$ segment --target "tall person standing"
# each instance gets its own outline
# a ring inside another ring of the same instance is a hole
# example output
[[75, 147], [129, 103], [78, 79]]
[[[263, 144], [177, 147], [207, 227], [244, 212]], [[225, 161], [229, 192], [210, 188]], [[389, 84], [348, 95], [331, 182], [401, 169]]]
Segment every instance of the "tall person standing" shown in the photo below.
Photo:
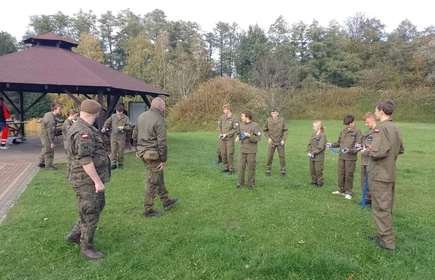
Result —
[[226, 172], [230, 175], [234, 174], [234, 153], [235, 149], [234, 145], [235, 137], [239, 124], [238, 120], [232, 113], [232, 108], [230, 104], [225, 104], [223, 108], [224, 115], [222, 115], [218, 122], [220, 133], [219, 137], [220, 141], [220, 149], [222, 160], [224, 168], [221, 172]]
[[404, 149], [400, 131], [393, 123], [391, 117], [394, 111], [394, 103], [390, 100], [379, 102], [376, 106], [375, 111], [376, 119], [381, 122], [375, 129], [373, 136], [372, 144], [366, 146], [368, 147], [361, 152], [370, 159], [369, 178], [369, 183], [372, 199], [372, 207], [374, 219], [377, 229], [377, 234], [368, 236], [370, 239], [379, 241], [374, 245], [381, 249], [393, 251], [396, 249], [393, 228], [393, 222], [392, 211], [394, 203], [396, 175], [396, 162], [398, 155], [404, 154]]
[[263, 131], [265, 136], [268, 140], [268, 155], [266, 165], [266, 176], [271, 176], [271, 171], [272, 163], [275, 151], [278, 150], [278, 154], [280, 159], [280, 172], [281, 176], [286, 176], [286, 171], [285, 148], [285, 142], [288, 136], [288, 130], [286, 121], [281, 117], [279, 117], [279, 111], [274, 107], [271, 111], [271, 116], [266, 120]]

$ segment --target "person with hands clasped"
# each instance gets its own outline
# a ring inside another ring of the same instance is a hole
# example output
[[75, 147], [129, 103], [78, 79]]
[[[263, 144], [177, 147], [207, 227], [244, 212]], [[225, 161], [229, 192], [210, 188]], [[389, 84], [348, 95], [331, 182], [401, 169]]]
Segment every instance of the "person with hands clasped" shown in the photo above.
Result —
[[360, 148], [356, 148], [361, 140], [362, 134], [359, 128], [357, 128], [354, 122], [354, 115], [347, 115], [344, 119], [343, 123], [346, 127], [342, 130], [338, 138], [337, 142], [331, 143], [327, 143], [326, 146], [335, 148], [339, 147], [338, 166], [338, 190], [331, 193], [337, 195], [343, 195], [347, 199], [352, 199], [354, 174], [356, 169], [357, 154]]
[[111, 128], [110, 142], [111, 148], [111, 156], [110, 156], [112, 164], [110, 169], [117, 169], [115, 168], [123, 169], [124, 165], [124, 154], [126, 139], [126, 130], [131, 130], [131, 123], [127, 115], [124, 114], [124, 107], [119, 104], [116, 108], [116, 114], [114, 114], [106, 120], [103, 127], [101, 132], [105, 133], [106, 129]]
[[234, 174], [234, 149], [235, 151], [234, 142], [234, 138], [239, 125], [238, 119], [232, 114], [231, 108], [231, 104], [225, 104], [223, 108], [224, 115], [221, 116], [218, 122], [219, 132], [220, 153], [224, 167], [225, 168], [221, 171], [225, 173], [227, 172], [230, 176]]
[[311, 137], [308, 146], [307, 144], [307, 149], [308, 155], [310, 159], [310, 164], [311, 182], [310, 184], [316, 187], [322, 187], [324, 183], [323, 173], [324, 165], [325, 144], [328, 142], [324, 133], [324, 127], [321, 121], [317, 121], [313, 123], [313, 128], [314, 132]]
[[260, 128], [258, 124], [252, 121], [253, 113], [249, 110], [243, 110], [241, 114], [241, 122], [239, 126], [239, 129], [236, 135], [236, 142], [241, 142], [240, 146], [238, 162], [238, 184], [236, 188], [240, 189], [244, 186], [245, 178], [245, 174], [246, 166], [248, 166], [248, 179], [249, 189], [253, 189], [255, 186], [256, 157], [258, 150], [257, 144], [261, 139], [261, 132]]
[[279, 111], [275, 107], [271, 111], [271, 116], [266, 120], [263, 131], [265, 136], [268, 140], [268, 156], [266, 166], [266, 176], [271, 176], [271, 171], [273, 156], [277, 148], [280, 160], [280, 172], [281, 176], [286, 176], [285, 146], [285, 142], [288, 136], [288, 130], [286, 121], [281, 117], [279, 117]]
[[40, 140], [42, 144], [42, 147], [39, 159], [39, 163], [38, 166], [47, 170], [51, 170], [52, 171], [57, 169], [53, 166], [54, 154], [55, 142], [55, 138], [57, 126], [57, 122], [56, 115], [61, 114], [62, 106], [58, 103], [56, 103], [51, 106], [51, 112], [47, 112], [42, 119], [40, 128], [39, 133]]

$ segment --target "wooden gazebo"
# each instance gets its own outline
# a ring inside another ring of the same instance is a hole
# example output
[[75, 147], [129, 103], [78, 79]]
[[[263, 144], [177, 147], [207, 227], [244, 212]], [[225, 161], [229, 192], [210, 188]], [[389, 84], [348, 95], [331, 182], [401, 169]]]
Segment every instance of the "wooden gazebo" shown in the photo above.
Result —
[[[87, 58], [72, 51], [78, 44], [52, 33], [48, 33], [25, 39], [24, 43], [33, 45], [31, 47], [8, 55], [0, 56], [0, 91], [9, 102], [20, 114], [20, 120], [24, 122], [24, 114], [48, 93], [67, 94], [79, 105], [80, 101], [74, 94], [81, 94], [90, 99], [90, 94], [96, 94], [98, 102], [103, 106], [103, 100], [106, 99], [108, 105], [104, 114], [100, 114], [98, 122], [100, 128], [113, 111], [121, 96], [129, 95], [133, 96], [140, 95], [149, 108], [151, 106], [147, 96], [155, 97], [159, 95], [169, 96], [169, 94], [161, 90]], [[43, 94], [32, 104], [28, 108], [24, 108], [24, 92], [41, 93]], [[19, 94], [20, 104], [15, 104], [10, 98], [10, 94]]]

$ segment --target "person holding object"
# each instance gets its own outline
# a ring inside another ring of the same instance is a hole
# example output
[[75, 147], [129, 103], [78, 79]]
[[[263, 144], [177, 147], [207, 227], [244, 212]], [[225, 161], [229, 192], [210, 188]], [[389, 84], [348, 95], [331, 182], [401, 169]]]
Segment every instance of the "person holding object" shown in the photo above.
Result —
[[111, 169], [115, 169], [119, 166], [119, 169], [123, 169], [124, 165], [124, 153], [126, 141], [126, 130], [131, 129], [131, 123], [127, 115], [123, 114], [124, 107], [119, 104], [116, 108], [116, 114], [114, 114], [106, 120], [101, 131], [101, 132], [105, 133], [108, 128], [111, 128], [110, 142], [111, 148]]
[[54, 154], [55, 142], [55, 135], [57, 126], [57, 122], [56, 115], [60, 115], [62, 108], [59, 103], [56, 103], [51, 106], [52, 111], [45, 114], [41, 122], [41, 125], [39, 133], [40, 140], [42, 144], [42, 147], [39, 159], [39, 163], [38, 166], [47, 170], [51, 170], [52, 171], [57, 169], [53, 165]]
[[67, 159], [67, 165], [66, 178], [68, 178], [71, 167], [71, 159], [69, 153], [69, 148], [68, 137], [69, 131], [71, 127], [77, 119], [78, 118], [78, 114], [77, 110], [73, 109], [70, 109], [68, 113], [68, 117], [64, 122], [62, 126], [62, 130], [63, 140], [65, 151]]
[[288, 130], [286, 121], [281, 117], [279, 117], [279, 111], [275, 107], [271, 111], [271, 116], [266, 120], [263, 131], [265, 136], [268, 140], [268, 156], [266, 164], [266, 176], [271, 176], [271, 171], [273, 156], [277, 148], [280, 160], [280, 172], [281, 176], [286, 176], [285, 146], [285, 142], [288, 136]]
[[339, 147], [340, 151], [338, 159], [338, 190], [331, 193], [337, 195], [343, 195], [347, 199], [352, 199], [353, 189], [353, 184], [354, 174], [356, 170], [357, 152], [358, 154], [359, 149], [354, 149], [355, 145], [360, 144], [362, 134], [360, 130], [356, 126], [354, 122], [354, 115], [347, 115], [344, 119], [343, 123], [346, 127], [341, 132], [338, 138], [337, 142], [325, 144], [329, 147], [335, 148]]
[[[363, 117], [365, 124], [368, 128], [368, 131], [363, 134], [361, 141], [360, 139], [361, 145], [361, 149], [367, 146], [372, 144], [373, 136], [376, 125], [376, 117], [374, 113], [368, 111]], [[369, 158], [361, 152], [361, 181], [362, 193], [364, 193], [364, 188], [368, 172], [368, 166]], [[365, 203], [369, 205], [372, 203], [370, 191], [369, 186], [367, 186], [367, 191], [365, 197]], [[358, 203], [358, 205], [362, 205], [362, 201]]]
[[256, 157], [258, 151], [258, 143], [261, 139], [261, 132], [260, 128], [258, 124], [252, 121], [253, 115], [250, 110], [243, 110], [241, 114], [241, 120], [240, 127], [236, 135], [236, 142], [241, 142], [239, 153], [238, 164], [238, 184], [236, 188], [240, 189], [244, 186], [245, 178], [245, 174], [246, 166], [248, 166], [248, 177], [249, 189], [253, 189], [255, 186]]
[[163, 114], [165, 107], [165, 101], [159, 97], [155, 97], [152, 101], [150, 110], [141, 114], [137, 119], [137, 123], [133, 131], [133, 141], [136, 151], [136, 157], [142, 159], [146, 170], [146, 179], [144, 203], [144, 217], [156, 217], [161, 216], [161, 212], [157, 211], [153, 209], [154, 203], [154, 197], [158, 194], [163, 205], [165, 211], [169, 210], [178, 202], [178, 198], [170, 199], [164, 181], [164, 169], [167, 159], [167, 125]]
[[3, 97], [0, 97], [0, 130], [1, 136], [0, 149], [5, 150], [10, 148], [6, 145], [6, 144], [8, 133], [8, 126], [6, 121], [9, 117], [10, 119], [10, 114], [8, 108], [5, 106]]
[[369, 239], [378, 241], [374, 246], [378, 248], [391, 251], [395, 251], [395, 240], [393, 230], [393, 222], [392, 211], [394, 203], [396, 175], [396, 161], [398, 156], [404, 153], [404, 149], [400, 131], [392, 122], [391, 117], [394, 111], [394, 103], [390, 100], [378, 102], [375, 109], [375, 118], [381, 122], [375, 129], [373, 134], [372, 145], [368, 144], [362, 151], [363, 155], [369, 157], [370, 162], [369, 173], [369, 183], [372, 200], [372, 210], [377, 230], [377, 234], [369, 235]]
[[238, 128], [239, 124], [238, 120], [232, 113], [232, 108], [230, 104], [225, 104], [223, 108], [224, 115], [221, 116], [218, 122], [219, 132], [220, 153], [221, 155], [224, 168], [221, 172], [228, 172], [229, 176], [234, 174], [234, 137]]
[[317, 121], [313, 123], [313, 128], [314, 132], [311, 137], [308, 145], [307, 146], [307, 150], [308, 154], [307, 154], [310, 158], [310, 164], [311, 182], [310, 184], [316, 187], [322, 187], [324, 183], [323, 173], [324, 165], [325, 144], [328, 142], [324, 133], [324, 127], [321, 121]]
[[105, 183], [110, 182], [110, 160], [108, 155], [105, 150], [104, 142], [100, 133], [93, 125], [100, 113], [102, 107], [98, 102], [89, 99], [82, 102], [80, 109], [80, 117], [70, 129], [68, 134], [69, 152], [72, 161], [69, 179], [69, 183], [76, 193], [78, 203], [79, 217], [74, 224], [72, 230], [65, 238], [67, 242], [80, 244], [81, 248], [80, 254], [89, 259], [94, 260], [103, 258], [103, 254], [94, 248], [94, 235], [102, 212], [105, 206]]

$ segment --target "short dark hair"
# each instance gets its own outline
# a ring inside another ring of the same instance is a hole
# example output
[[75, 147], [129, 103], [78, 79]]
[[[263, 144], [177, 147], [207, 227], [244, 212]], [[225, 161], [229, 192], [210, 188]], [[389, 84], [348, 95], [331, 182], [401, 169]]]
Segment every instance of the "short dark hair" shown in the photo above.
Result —
[[272, 108], [271, 112], [279, 112], [277, 108]]
[[353, 122], [354, 122], [354, 116], [352, 115], [347, 115], [344, 119], [343, 123], [344, 125], [348, 125]]
[[253, 114], [251, 110], [247, 109], [246, 109], [241, 112], [241, 113], [245, 115], [245, 117], [248, 117], [251, 121], [253, 118]]
[[124, 106], [122, 105], [117, 105], [116, 107], [116, 111], [121, 112], [125, 111], [124, 110]]
[[394, 105], [393, 101], [389, 100], [386, 100], [378, 102], [376, 106], [378, 110], [382, 111], [387, 115], [389, 116], [393, 114], [394, 110]]

